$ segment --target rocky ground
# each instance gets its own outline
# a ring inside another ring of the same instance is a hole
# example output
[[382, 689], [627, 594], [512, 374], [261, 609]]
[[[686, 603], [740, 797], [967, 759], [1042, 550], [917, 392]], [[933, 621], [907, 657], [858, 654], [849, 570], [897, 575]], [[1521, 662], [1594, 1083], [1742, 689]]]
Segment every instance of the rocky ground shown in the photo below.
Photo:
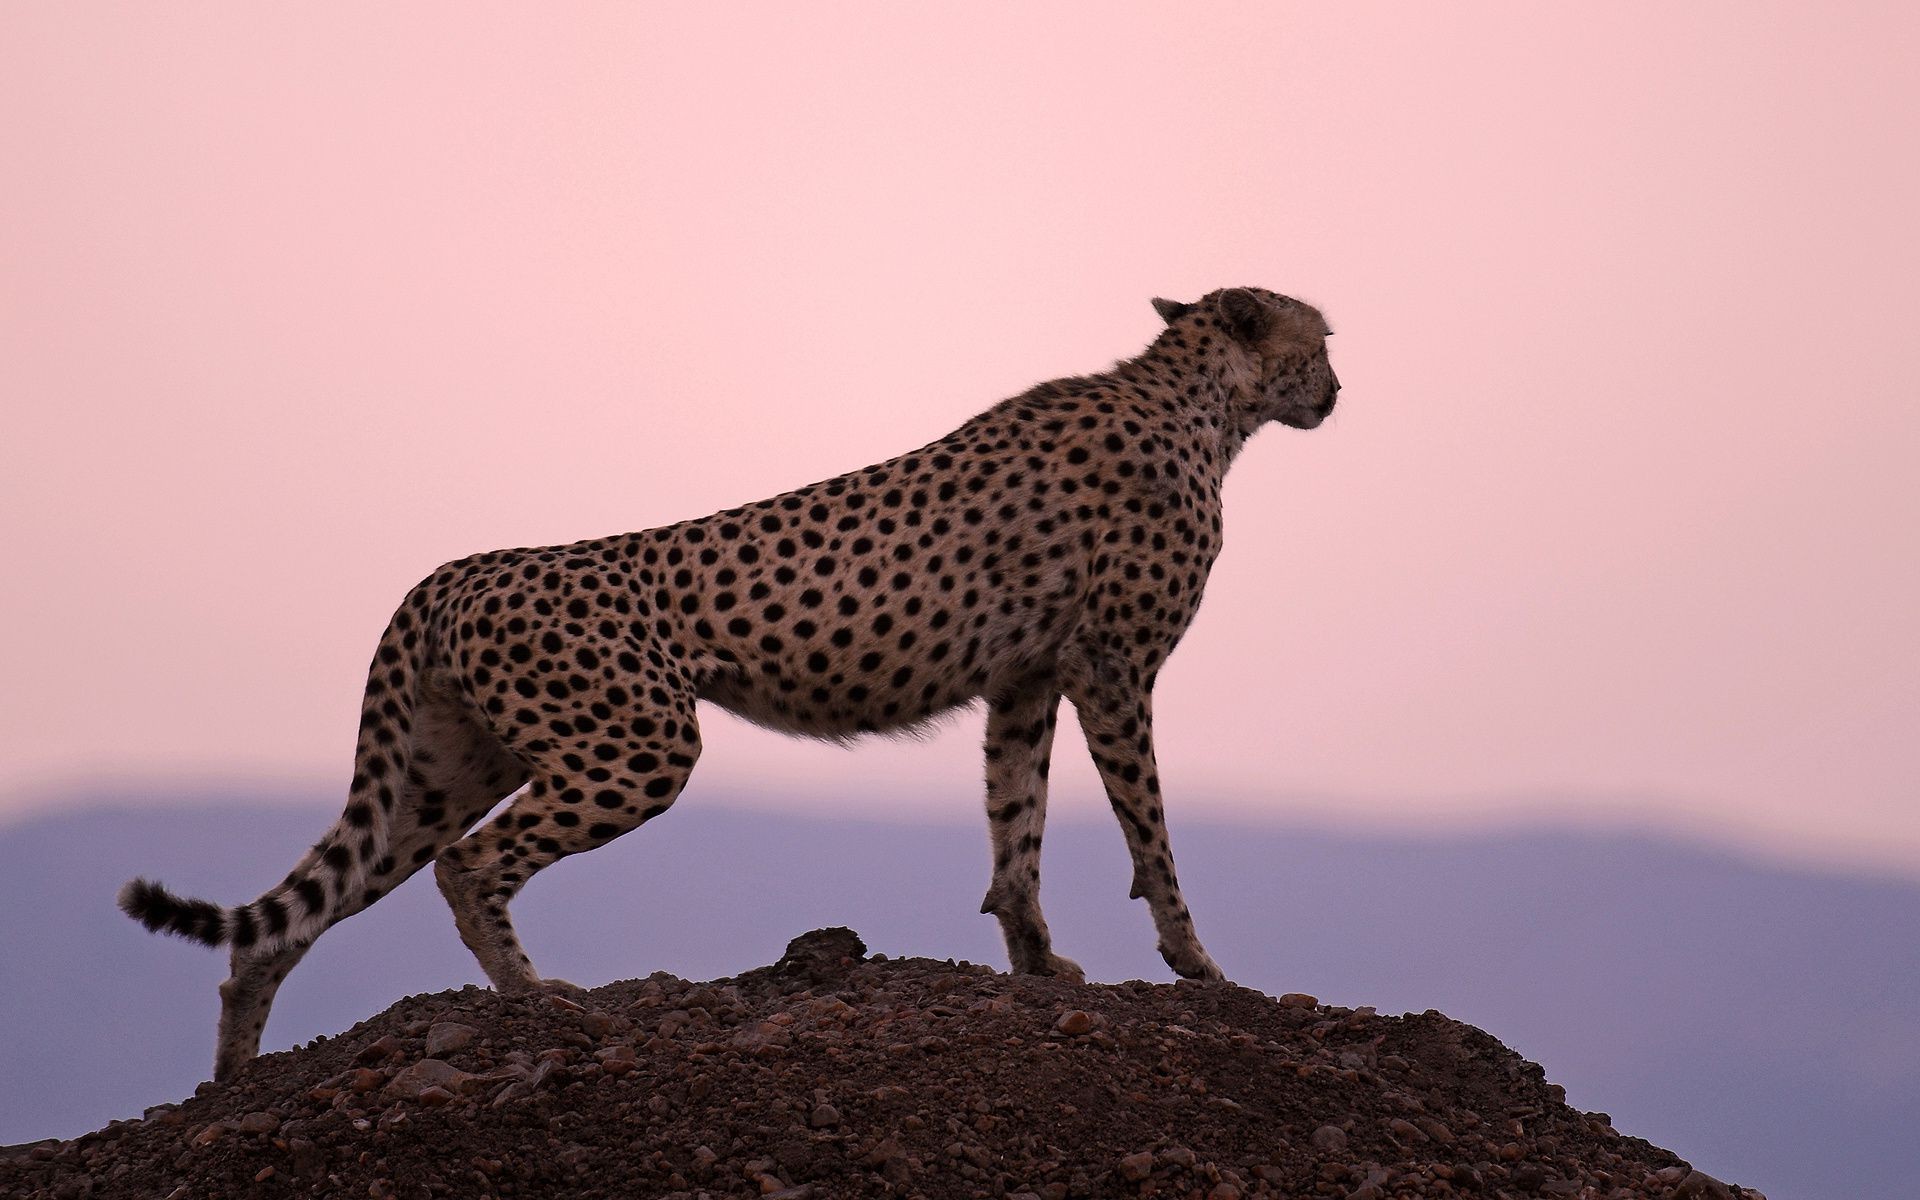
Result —
[[0, 1195], [93, 1198], [554, 1196], [839, 1198], [1318, 1197], [1364, 1200], [1410, 1197], [1757, 1198], [1563, 1103], [1563, 1090], [1487, 1034], [1433, 1012], [1393, 1018], [1213, 983], [1074, 985], [959, 963], [871, 958], [850, 930], [823, 930], [796, 939], [778, 964], [703, 985], [660, 974], [578, 995], [506, 998], [475, 988], [409, 998], [340, 1036], [256, 1060], [231, 1081], [73, 1140], [0, 1150]]

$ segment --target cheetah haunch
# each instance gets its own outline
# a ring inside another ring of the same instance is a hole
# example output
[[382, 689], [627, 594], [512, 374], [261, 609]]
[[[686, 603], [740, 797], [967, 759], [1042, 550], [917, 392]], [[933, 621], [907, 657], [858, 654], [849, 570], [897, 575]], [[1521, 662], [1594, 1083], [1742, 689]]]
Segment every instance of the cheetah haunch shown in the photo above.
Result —
[[[367, 685], [349, 800], [343, 816], [279, 884], [251, 903], [227, 909], [135, 879], [120, 894], [121, 908], [148, 927], [231, 949], [231, 976], [223, 983], [216, 1079], [253, 1057], [276, 989], [320, 932], [372, 903], [431, 860], [463, 940], [502, 993], [565, 985], [536, 975], [513, 930], [507, 903], [541, 867], [619, 836], [669, 809], [701, 754], [696, 702], [705, 700], [775, 730], [834, 739], [911, 727], [978, 698], [986, 699], [986, 801], [995, 865], [982, 909], [999, 918], [1014, 971], [1081, 978], [1079, 967], [1054, 952], [1038, 900], [1039, 857], [1058, 700], [1071, 700], [1134, 860], [1132, 896], [1148, 900], [1166, 963], [1183, 977], [1221, 979], [1181, 897], [1164, 823], [1150, 727], [1155, 675], [1190, 624], [1221, 542], [1221, 490], [1226, 470], [1248, 438], [1269, 421], [1311, 430], [1331, 412], [1339, 386], [1326, 354], [1327, 326], [1314, 307], [1259, 289], [1233, 288], [1191, 304], [1154, 300], [1167, 327], [1145, 351], [1102, 374], [1051, 381], [998, 405], [928, 447], [785, 495], [660, 529], [555, 547], [493, 551], [444, 565], [408, 594], [379, 643]], [[469, 833], [498, 802], [519, 791], [505, 811]]]

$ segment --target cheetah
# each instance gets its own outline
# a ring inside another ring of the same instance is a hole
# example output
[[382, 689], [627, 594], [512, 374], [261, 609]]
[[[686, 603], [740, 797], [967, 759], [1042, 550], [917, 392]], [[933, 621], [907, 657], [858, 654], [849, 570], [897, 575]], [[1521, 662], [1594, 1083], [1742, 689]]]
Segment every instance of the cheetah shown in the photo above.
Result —
[[701, 755], [700, 700], [772, 729], [831, 741], [912, 729], [977, 700], [985, 701], [985, 791], [993, 870], [981, 910], [998, 918], [1013, 971], [1082, 981], [1080, 967], [1054, 951], [1039, 900], [1039, 860], [1058, 702], [1070, 700], [1133, 859], [1132, 897], [1147, 900], [1163, 958], [1180, 977], [1220, 980], [1223, 973], [1201, 944], [1175, 875], [1155, 761], [1151, 698], [1156, 676], [1192, 620], [1221, 544], [1223, 477], [1246, 441], [1270, 421], [1312, 430], [1330, 414], [1340, 385], [1327, 357], [1328, 325], [1313, 306], [1260, 288], [1224, 288], [1191, 303], [1152, 301], [1165, 326], [1143, 352], [1099, 374], [1050, 381], [1001, 403], [922, 449], [769, 499], [657, 529], [554, 546], [483, 553], [443, 565], [407, 594], [378, 644], [365, 692], [345, 813], [278, 885], [237, 908], [182, 897], [141, 878], [121, 889], [119, 906], [148, 928], [231, 949], [231, 976], [223, 982], [214, 1078], [225, 1079], [254, 1055], [276, 990], [321, 932], [373, 903], [430, 861], [461, 938], [500, 993], [572, 987], [536, 974], [509, 921], [508, 903], [542, 867], [606, 843], [669, 811]]

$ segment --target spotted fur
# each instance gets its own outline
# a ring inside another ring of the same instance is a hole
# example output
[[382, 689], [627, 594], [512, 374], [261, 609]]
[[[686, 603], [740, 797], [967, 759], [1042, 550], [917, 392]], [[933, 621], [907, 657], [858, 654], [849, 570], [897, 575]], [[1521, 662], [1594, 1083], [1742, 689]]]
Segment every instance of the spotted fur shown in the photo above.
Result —
[[566, 986], [536, 975], [509, 922], [508, 901], [543, 866], [613, 839], [669, 810], [700, 756], [697, 703], [704, 700], [773, 729], [830, 740], [911, 728], [974, 700], [986, 700], [986, 792], [994, 872], [981, 910], [999, 918], [1014, 970], [1079, 979], [1079, 967], [1054, 952], [1037, 897], [1048, 767], [1060, 698], [1070, 699], [1134, 859], [1133, 895], [1149, 901], [1163, 957], [1182, 976], [1220, 979], [1182, 899], [1163, 821], [1150, 700], [1156, 675], [1192, 620], [1221, 541], [1221, 486], [1244, 441], [1270, 420], [1312, 429], [1331, 411], [1339, 384], [1327, 360], [1324, 319], [1310, 306], [1260, 289], [1234, 288], [1188, 303], [1154, 301], [1168, 326], [1145, 351], [1101, 374], [1047, 382], [1000, 404], [918, 451], [760, 502], [659, 529], [559, 546], [489, 552], [444, 565], [408, 594], [378, 646], [365, 693], [353, 781], [343, 817], [279, 884], [251, 903], [227, 909], [136, 879], [121, 892], [121, 907], [148, 927], [231, 948], [232, 975], [224, 984], [216, 1079], [254, 1055], [275, 990], [314, 939], [430, 862], [464, 940], [497, 990]]

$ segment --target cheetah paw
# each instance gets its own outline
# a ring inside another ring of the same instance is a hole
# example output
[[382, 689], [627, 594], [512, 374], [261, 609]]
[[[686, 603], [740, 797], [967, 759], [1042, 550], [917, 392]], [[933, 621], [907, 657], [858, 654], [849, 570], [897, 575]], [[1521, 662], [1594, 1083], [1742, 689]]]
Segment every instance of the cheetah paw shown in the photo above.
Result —
[[1192, 951], [1178, 954], [1163, 951], [1163, 956], [1175, 973], [1185, 979], [1204, 981], [1223, 982], [1226, 978], [1223, 971], [1206, 951], [1196, 948]]
[[1087, 981], [1084, 970], [1074, 961], [1055, 954], [1049, 954], [1045, 962], [1032, 973], [1051, 977], [1075, 984], [1083, 984]]

